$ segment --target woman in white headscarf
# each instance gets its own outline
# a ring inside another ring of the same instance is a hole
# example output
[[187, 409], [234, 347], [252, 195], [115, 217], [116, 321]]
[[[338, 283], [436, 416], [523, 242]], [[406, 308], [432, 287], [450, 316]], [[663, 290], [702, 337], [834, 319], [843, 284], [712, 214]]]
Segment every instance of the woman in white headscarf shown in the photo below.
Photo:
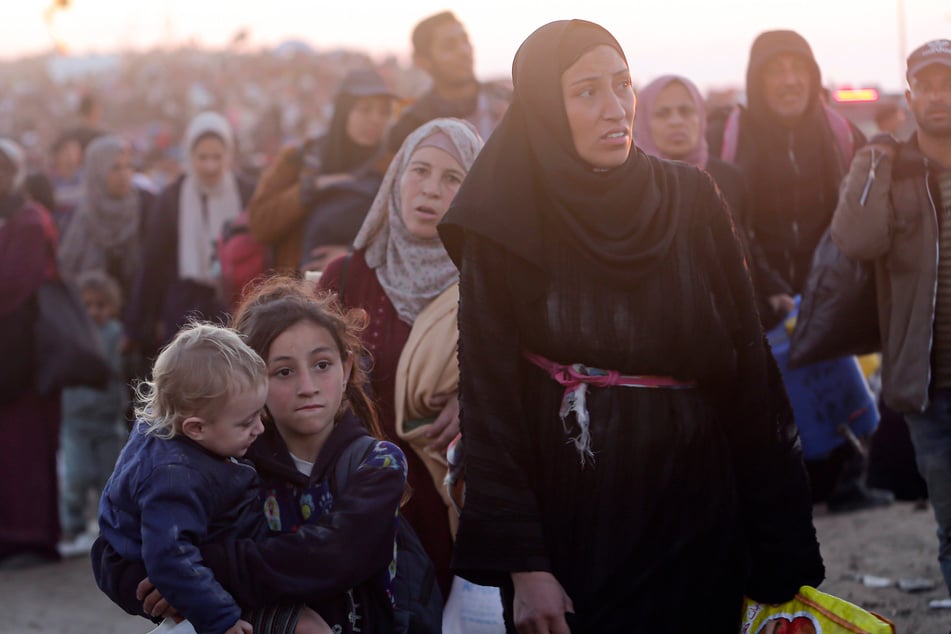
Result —
[[59, 256], [62, 269], [74, 276], [87, 271], [97, 270], [107, 273], [119, 283], [124, 301], [129, 297], [139, 267], [146, 209], [154, 202], [154, 196], [134, 187], [131, 149], [128, 143], [117, 135], [104, 135], [92, 141], [86, 151], [84, 161], [84, 195], [72, 221], [68, 225], [62, 238]]
[[[409, 484], [414, 494], [402, 512], [417, 533], [435, 565], [438, 580], [445, 596], [452, 580], [448, 569], [452, 543], [446, 504], [435, 486], [428, 460], [419, 449], [426, 444], [433, 454], [445, 454], [445, 448], [458, 432], [458, 389], [442, 393], [436, 385], [407, 390], [405, 347], [421, 338], [414, 325], [421, 319], [430, 323], [431, 309], [445, 303], [454, 309], [455, 302], [445, 300], [458, 284], [458, 272], [439, 239], [436, 229], [483, 144], [473, 125], [458, 119], [436, 119], [419, 128], [407, 138], [391, 163], [354, 245], [355, 253], [330, 263], [321, 277], [320, 288], [336, 292], [345, 307], [358, 307], [368, 311], [370, 322], [362, 338], [373, 359], [371, 374], [372, 389], [380, 404], [383, 427], [391, 438], [398, 438], [409, 465]], [[407, 442], [396, 426], [411, 417], [426, 428], [423, 437]], [[411, 402], [422, 393], [424, 402], [415, 404]], [[421, 374], [410, 369], [409, 373], [417, 378]], [[403, 393], [396, 394], [398, 381]]]
[[253, 192], [253, 185], [242, 180], [232, 171], [234, 148], [233, 132], [227, 120], [218, 113], [204, 112], [194, 117], [185, 132], [184, 147], [187, 158], [185, 174], [160, 193], [155, 210], [148, 220], [143, 259], [126, 322], [127, 337], [146, 351], [167, 342], [191, 315], [213, 320], [222, 318], [225, 307], [221, 294], [220, 269], [215, 246], [225, 224], [239, 215]]

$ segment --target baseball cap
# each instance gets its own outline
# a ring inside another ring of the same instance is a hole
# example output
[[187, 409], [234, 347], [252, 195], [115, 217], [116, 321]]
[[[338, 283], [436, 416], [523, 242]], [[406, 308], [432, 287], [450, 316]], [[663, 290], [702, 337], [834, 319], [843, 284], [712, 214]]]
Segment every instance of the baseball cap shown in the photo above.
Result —
[[388, 89], [382, 77], [375, 71], [371, 69], [360, 69], [351, 71], [344, 77], [339, 86], [338, 93], [345, 93], [358, 98], [376, 96], [384, 96], [396, 99], [399, 98]]
[[907, 67], [906, 78], [910, 81], [912, 77], [926, 67], [935, 64], [940, 64], [946, 66], [951, 67], [951, 40], [945, 39], [936, 39], [928, 42], [919, 47], [912, 52], [907, 59]]

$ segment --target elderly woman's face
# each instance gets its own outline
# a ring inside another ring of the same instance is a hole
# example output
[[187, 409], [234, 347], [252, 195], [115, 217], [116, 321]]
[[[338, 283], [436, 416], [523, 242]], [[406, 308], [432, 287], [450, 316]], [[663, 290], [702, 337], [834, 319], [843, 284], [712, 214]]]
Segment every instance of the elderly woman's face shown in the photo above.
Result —
[[226, 147], [224, 143], [219, 137], [209, 135], [201, 138], [193, 147], [191, 153], [191, 160], [194, 171], [200, 182], [207, 187], [213, 187], [221, 180], [227, 167], [226, 152]]
[[696, 147], [700, 140], [701, 115], [686, 87], [682, 83], [674, 81], [659, 92], [654, 102], [653, 109], [648, 115], [651, 134], [657, 147], [665, 158], [679, 160], [684, 158]]
[[431, 146], [425, 146], [417, 149], [412, 155], [399, 181], [399, 195], [401, 216], [406, 227], [414, 236], [423, 239], [437, 239], [437, 225], [446, 213], [467, 172], [447, 151]]
[[580, 157], [590, 165], [597, 168], [610, 168], [619, 166], [626, 161], [632, 146], [632, 131], [636, 101], [627, 64], [617, 50], [607, 45], [600, 45], [588, 51], [563, 73], [561, 80], [564, 103], [575, 149]]

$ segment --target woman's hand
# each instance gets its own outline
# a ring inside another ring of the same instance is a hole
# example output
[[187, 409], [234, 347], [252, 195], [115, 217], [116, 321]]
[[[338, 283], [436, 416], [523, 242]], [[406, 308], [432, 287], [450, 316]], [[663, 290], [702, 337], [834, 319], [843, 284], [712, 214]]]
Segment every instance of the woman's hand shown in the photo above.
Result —
[[184, 620], [175, 608], [169, 605], [167, 601], [150, 581], [147, 576], [138, 585], [136, 591], [136, 598], [143, 601], [143, 612], [154, 617], [171, 618], [177, 623]]
[[239, 619], [232, 627], [226, 630], [224, 634], [253, 634], [253, 628], [251, 624], [243, 620]]
[[557, 580], [551, 573], [538, 571], [511, 573], [515, 591], [514, 598], [514, 620], [517, 631], [521, 634], [571, 634], [565, 618], [565, 612], [574, 613], [573, 603]]
[[460, 426], [459, 414], [460, 410], [458, 392], [448, 394], [438, 394], [431, 396], [429, 405], [435, 408], [441, 408], [440, 414], [432, 424], [426, 436], [433, 439], [429, 447], [438, 452], [445, 452], [449, 444], [459, 432]]
[[785, 316], [795, 310], [795, 302], [794, 298], [787, 294], [778, 294], [769, 297], [768, 302], [771, 308], [778, 314]]

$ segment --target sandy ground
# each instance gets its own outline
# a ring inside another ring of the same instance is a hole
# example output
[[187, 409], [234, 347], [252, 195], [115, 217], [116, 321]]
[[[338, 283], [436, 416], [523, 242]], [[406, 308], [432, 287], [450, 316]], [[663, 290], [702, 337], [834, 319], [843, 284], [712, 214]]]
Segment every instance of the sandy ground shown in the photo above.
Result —
[[[909, 503], [899, 503], [889, 508], [844, 515], [828, 515], [817, 509], [816, 524], [827, 569], [827, 578], [821, 589], [873, 610], [895, 623], [897, 632], [913, 634], [947, 634], [951, 628], [951, 610], [929, 610], [928, 601], [946, 596], [936, 561], [935, 525], [930, 509], [919, 510]], [[151, 630], [149, 622], [125, 614], [109, 602], [95, 587], [87, 558], [80, 558], [19, 572], [0, 572], [0, 634], [72, 633], [79, 634], [138, 634]], [[894, 585], [882, 588], [868, 587], [857, 579], [863, 575], [887, 578], [896, 583], [901, 578], [926, 578], [936, 583], [934, 590], [916, 593], [904, 592]]]

